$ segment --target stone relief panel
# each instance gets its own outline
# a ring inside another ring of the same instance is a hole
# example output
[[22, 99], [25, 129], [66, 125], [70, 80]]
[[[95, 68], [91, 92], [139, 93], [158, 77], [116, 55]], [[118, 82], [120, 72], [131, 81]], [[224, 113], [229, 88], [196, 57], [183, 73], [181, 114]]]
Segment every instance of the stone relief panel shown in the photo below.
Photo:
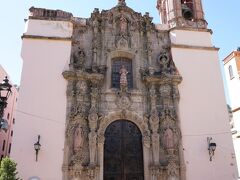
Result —
[[[63, 72], [64, 78], [68, 81], [67, 94], [67, 100], [68, 104], [66, 122], [66, 133], [63, 168], [63, 176], [65, 180], [72, 179], [100, 180], [104, 178], [99, 176], [103, 173], [102, 164], [104, 137], [104, 132], [109, 124], [119, 119], [125, 119], [133, 122], [138, 126], [142, 134], [143, 147], [145, 159], [148, 161], [144, 166], [145, 179], [161, 179], [165, 180], [172, 179], [180, 180], [181, 169], [179, 156], [180, 152], [181, 133], [179, 127], [177, 109], [180, 96], [178, 90], [178, 84], [181, 84], [182, 79], [173, 61], [171, 54], [169, 32], [165, 31], [160, 31], [156, 29], [149, 14], [142, 15], [127, 7], [125, 1], [119, 1], [118, 5], [109, 10], [101, 10], [95, 9], [89, 19], [73, 18], [74, 26], [71, 61], [70, 60], [69, 70]], [[128, 73], [124, 66], [119, 69], [120, 81], [120, 89], [115, 89], [111, 88], [111, 71], [110, 73], [112, 52], [121, 58], [121, 54], [131, 54], [134, 62], [133, 72], [137, 86], [132, 89], [128, 89], [128, 83], [126, 77]]]

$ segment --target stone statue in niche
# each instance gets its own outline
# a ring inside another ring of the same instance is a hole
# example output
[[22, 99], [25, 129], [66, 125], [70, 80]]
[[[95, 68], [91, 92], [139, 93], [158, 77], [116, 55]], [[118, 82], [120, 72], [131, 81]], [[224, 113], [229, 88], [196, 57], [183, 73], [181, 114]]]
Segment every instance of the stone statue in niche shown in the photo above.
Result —
[[84, 138], [84, 134], [83, 129], [79, 124], [74, 133], [74, 145], [73, 150], [74, 148], [74, 153], [76, 153], [80, 151], [81, 151], [81, 150], [83, 146]]
[[127, 76], [128, 72], [124, 65], [122, 65], [119, 72], [120, 74], [120, 86], [121, 90], [126, 89], [127, 89], [128, 84], [127, 80]]
[[160, 54], [157, 60], [160, 68], [160, 73], [163, 75], [179, 75], [179, 73], [172, 59], [171, 52], [170, 53], [170, 48], [166, 47], [160, 52]]
[[173, 149], [174, 147], [174, 134], [172, 130], [173, 129], [167, 128], [164, 133], [163, 139], [164, 141], [165, 148], [169, 149]]
[[86, 166], [89, 162], [89, 154], [88, 145], [87, 128], [86, 130], [87, 126], [86, 121], [83, 119], [78, 119], [78, 123], [76, 124], [71, 136], [72, 140], [71, 139], [72, 147], [71, 151], [72, 151], [70, 158], [69, 165], [72, 166]]
[[72, 62], [73, 66], [74, 69], [81, 70], [84, 68], [85, 58], [85, 54], [83, 50], [79, 49], [73, 54]]
[[122, 15], [119, 20], [120, 22], [120, 28], [119, 26], [120, 30], [120, 35], [124, 35], [123, 36], [127, 34], [127, 27], [128, 23], [126, 18]]
[[160, 70], [162, 74], [168, 74], [169, 72], [170, 59], [169, 54], [165, 49], [160, 55], [158, 59], [158, 62], [160, 66]]

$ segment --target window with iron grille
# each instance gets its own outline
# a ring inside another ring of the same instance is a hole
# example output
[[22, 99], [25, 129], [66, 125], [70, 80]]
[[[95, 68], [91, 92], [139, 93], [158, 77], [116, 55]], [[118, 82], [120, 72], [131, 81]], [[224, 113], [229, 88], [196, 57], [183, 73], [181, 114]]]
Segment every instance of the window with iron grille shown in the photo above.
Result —
[[133, 88], [133, 82], [132, 65], [132, 61], [130, 59], [126, 58], [114, 58], [112, 61], [112, 88], [120, 88], [120, 74], [119, 72], [122, 65], [126, 68], [128, 72], [127, 76], [128, 88], [131, 89]]

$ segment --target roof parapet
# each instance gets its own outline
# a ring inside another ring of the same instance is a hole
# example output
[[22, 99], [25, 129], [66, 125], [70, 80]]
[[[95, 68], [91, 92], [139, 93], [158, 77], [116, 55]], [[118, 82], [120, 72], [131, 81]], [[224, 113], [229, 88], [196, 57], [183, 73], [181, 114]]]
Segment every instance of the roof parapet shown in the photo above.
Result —
[[35, 19], [56, 19], [56, 20], [60, 19], [71, 20], [72, 16], [73, 17], [72, 13], [67, 12], [60, 10], [52, 10], [48, 9], [40, 8], [31, 7], [29, 10], [30, 12], [30, 16], [28, 17]]

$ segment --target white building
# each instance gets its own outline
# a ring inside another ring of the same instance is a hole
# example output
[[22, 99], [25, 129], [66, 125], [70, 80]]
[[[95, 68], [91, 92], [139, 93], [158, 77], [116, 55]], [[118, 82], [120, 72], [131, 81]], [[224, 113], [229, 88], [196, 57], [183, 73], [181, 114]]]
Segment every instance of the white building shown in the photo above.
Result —
[[238, 167], [238, 172], [240, 172], [240, 92], [239, 94], [240, 86], [240, 49], [230, 53], [224, 60], [224, 67], [227, 85], [228, 90], [229, 94], [230, 104], [232, 115], [232, 120], [231, 125], [232, 129], [234, 146], [236, 154], [236, 156]]
[[[94, 10], [90, 18], [86, 19], [75, 17], [65, 11], [31, 8], [26, 30], [23, 35], [22, 55], [23, 61], [23, 67], [19, 103], [18, 121], [14, 138], [13, 158], [17, 161], [19, 174], [24, 179], [58, 180], [83, 179], [106, 180], [110, 179], [119, 180], [135, 179], [142, 180], [234, 180], [238, 178], [235, 158], [223, 88], [218, 57], [218, 50], [211, 42], [211, 30], [207, 29], [207, 24], [203, 15], [201, 0], [159, 0], [157, 5], [162, 21], [160, 25], [153, 24], [149, 13], [142, 15], [127, 7], [125, 1], [119, 0], [118, 4], [110, 10]], [[35, 160], [36, 156], [33, 145], [37, 140], [39, 134], [41, 147], [38, 156], [38, 161]], [[217, 145], [215, 153], [208, 150], [208, 138], [212, 139], [211, 145]]]

